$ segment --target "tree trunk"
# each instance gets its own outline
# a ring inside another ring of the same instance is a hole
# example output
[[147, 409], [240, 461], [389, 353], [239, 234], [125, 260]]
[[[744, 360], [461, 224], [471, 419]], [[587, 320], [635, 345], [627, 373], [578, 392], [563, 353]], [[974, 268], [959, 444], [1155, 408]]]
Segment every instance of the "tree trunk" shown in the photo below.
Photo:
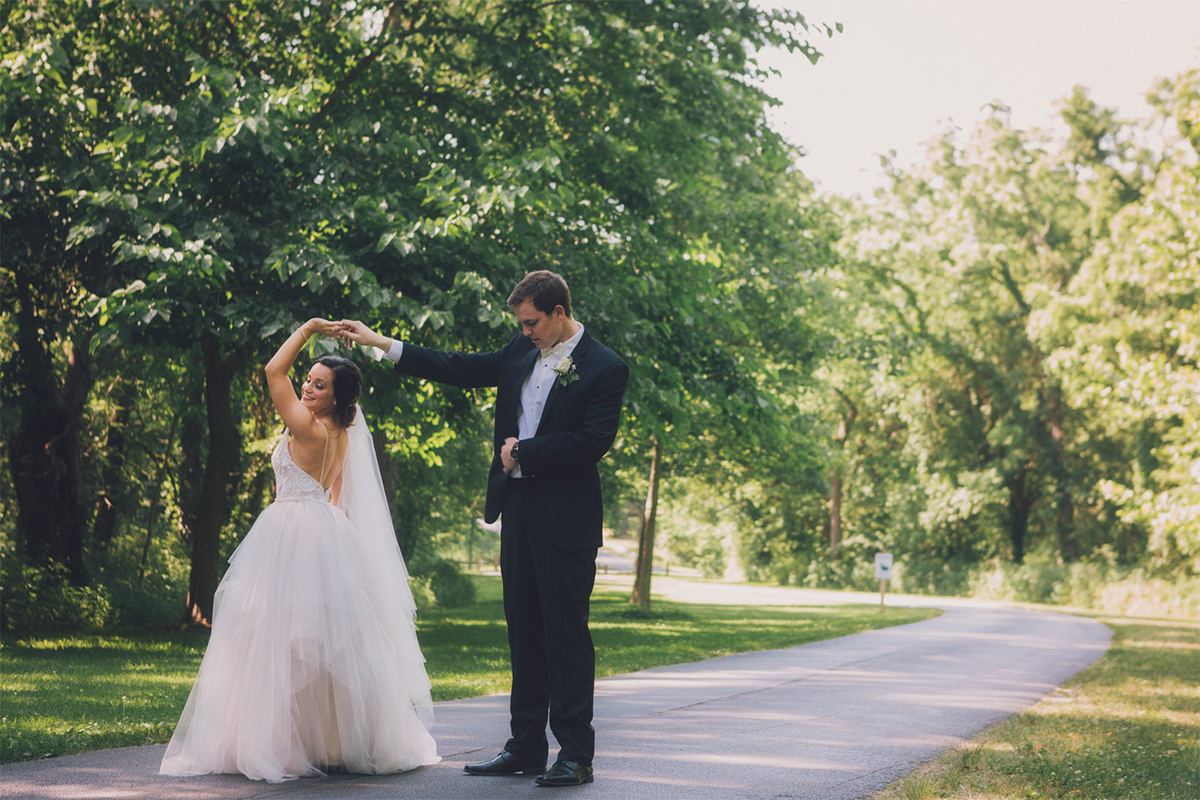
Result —
[[219, 580], [220, 532], [227, 515], [226, 496], [231, 474], [239, 454], [239, 435], [232, 408], [231, 391], [234, 378], [247, 359], [239, 353], [222, 360], [215, 337], [207, 334], [203, 340], [203, 360], [205, 368], [205, 394], [209, 436], [209, 449], [201, 489], [195, 528], [192, 532], [192, 550], [187, 605], [184, 615], [184, 623], [206, 625], [211, 624], [213, 600]]
[[87, 583], [82, 556], [86, 518], [81, 496], [79, 430], [84, 403], [94, 381], [87, 340], [68, 345], [68, 364], [61, 381], [56, 377], [52, 358], [39, 331], [40, 321], [29, 309], [31, 301], [22, 296], [17, 316], [16, 345], [13, 374], [6, 376], [23, 386], [20, 424], [9, 444], [9, 458], [17, 508], [16, 531], [29, 560], [42, 568], [55, 563], [65, 568], [70, 582], [80, 587]]
[[118, 516], [118, 506], [125, 494], [126, 461], [125, 456], [125, 433], [136, 397], [134, 380], [121, 378], [116, 388], [115, 407], [110, 417], [105, 449], [100, 490], [92, 528], [94, 541], [105, 548], [111, 543], [115, 532]]
[[1017, 564], [1023, 563], [1029, 515], [1035, 499], [1028, 485], [1026, 470], [1022, 469], [1006, 478], [1005, 483], [1009, 493], [1009, 536], [1013, 562]]
[[1051, 469], [1055, 484], [1055, 526], [1060, 556], [1067, 563], [1079, 561], [1078, 546], [1075, 535], [1075, 507], [1066, 446], [1066, 436], [1061, 388], [1052, 381], [1045, 392], [1050, 436], [1053, 455]]
[[635, 569], [635, 580], [630, 602], [642, 609], [649, 609], [651, 602], [651, 582], [653, 563], [657, 508], [661, 469], [662, 447], [661, 440], [656, 436], [654, 439], [647, 497], [642, 517], [639, 536], [639, 546]]
[[[184, 409], [179, 431], [179, 462], [170, 477], [176, 492], [176, 503], [180, 511], [180, 537], [183, 543], [190, 547], [198, 523], [205, 462], [206, 416], [199, 413], [196, 408], [189, 407]], [[202, 388], [198, 385], [192, 388], [198, 391]]]
[[857, 418], [858, 410], [856, 404], [841, 390], [835, 387], [833, 391], [846, 407], [839, 424], [839, 429], [835, 441], [837, 452], [834, 465], [830, 473], [829, 527], [830, 555], [832, 559], [841, 559], [840, 545], [843, 535], [841, 511], [844, 487], [843, 464], [847, 443], [850, 437]]
[[841, 555], [840, 546], [842, 535], [842, 529], [841, 510], [843, 483], [839, 469], [835, 467], [831, 472], [830, 479], [829, 521], [830, 553], [832, 558], [839, 559]]
[[164, 483], [167, 479], [167, 473], [170, 463], [170, 457], [177, 425], [182, 415], [182, 407], [177, 407], [168, 430], [168, 435], [158, 467], [154, 474], [150, 485], [152, 492], [146, 518], [144, 542], [139, 571], [139, 580], [143, 579], [146, 572], [155, 524], [157, 520]]

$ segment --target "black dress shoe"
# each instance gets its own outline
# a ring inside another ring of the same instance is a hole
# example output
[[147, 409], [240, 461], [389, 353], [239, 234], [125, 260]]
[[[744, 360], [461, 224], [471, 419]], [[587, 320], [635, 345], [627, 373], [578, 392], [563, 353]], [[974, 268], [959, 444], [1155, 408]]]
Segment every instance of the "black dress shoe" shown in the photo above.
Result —
[[503, 749], [495, 758], [486, 762], [464, 765], [464, 772], [472, 775], [501, 776], [519, 774], [536, 774], [545, 769], [546, 763], [545, 758], [537, 759], [526, 758], [512, 753]]
[[544, 773], [537, 776], [535, 783], [542, 786], [576, 786], [594, 782], [594, 772], [592, 764], [584, 764], [577, 762], [560, 760]]

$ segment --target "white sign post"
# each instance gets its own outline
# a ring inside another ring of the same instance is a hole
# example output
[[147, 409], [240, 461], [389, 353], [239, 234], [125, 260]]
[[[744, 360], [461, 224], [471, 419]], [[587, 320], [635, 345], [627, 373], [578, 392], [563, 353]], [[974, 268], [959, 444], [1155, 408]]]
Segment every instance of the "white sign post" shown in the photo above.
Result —
[[880, 581], [880, 611], [884, 612], [884, 600], [887, 580], [891, 575], [893, 563], [893, 555], [890, 553], [877, 553], [875, 556], [875, 575]]

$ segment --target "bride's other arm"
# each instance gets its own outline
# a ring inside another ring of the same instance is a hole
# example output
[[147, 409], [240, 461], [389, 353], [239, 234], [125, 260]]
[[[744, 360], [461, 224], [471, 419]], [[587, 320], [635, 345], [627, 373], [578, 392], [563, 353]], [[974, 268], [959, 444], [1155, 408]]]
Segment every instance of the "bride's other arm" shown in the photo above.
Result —
[[288, 375], [290, 368], [300, 351], [312, 335], [321, 334], [332, 337], [338, 335], [337, 323], [314, 317], [301, 325], [283, 344], [264, 368], [271, 397], [280, 416], [292, 434], [306, 438], [308, 434], [317, 432], [311, 413], [302, 403]]

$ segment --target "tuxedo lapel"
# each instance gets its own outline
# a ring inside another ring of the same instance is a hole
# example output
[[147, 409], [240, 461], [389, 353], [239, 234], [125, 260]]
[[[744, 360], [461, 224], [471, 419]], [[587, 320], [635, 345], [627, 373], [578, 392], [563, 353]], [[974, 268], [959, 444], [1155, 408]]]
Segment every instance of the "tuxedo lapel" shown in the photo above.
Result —
[[[540, 432], [549, 418], [553, 405], [560, 395], [565, 391], [566, 387], [562, 386], [556, 377], [547, 398], [539, 424], [538, 431]], [[577, 372], [581, 369], [581, 365], [586, 357], [592, 339], [586, 330], [570, 356]]]

